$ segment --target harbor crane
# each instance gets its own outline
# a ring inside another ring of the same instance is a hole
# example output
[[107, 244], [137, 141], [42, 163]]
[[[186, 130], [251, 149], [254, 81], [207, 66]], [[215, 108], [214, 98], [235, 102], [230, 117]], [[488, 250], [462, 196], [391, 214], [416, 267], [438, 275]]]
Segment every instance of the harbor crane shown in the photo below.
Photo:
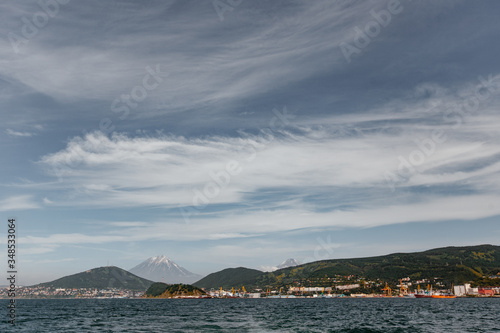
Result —
[[384, 291], [386, 293], [386, 297], [391, 297], [392, 295], [391, 296], [392, 292], [392, 290], [388, 285], [386, 281], [385, 287], [380, 290]]

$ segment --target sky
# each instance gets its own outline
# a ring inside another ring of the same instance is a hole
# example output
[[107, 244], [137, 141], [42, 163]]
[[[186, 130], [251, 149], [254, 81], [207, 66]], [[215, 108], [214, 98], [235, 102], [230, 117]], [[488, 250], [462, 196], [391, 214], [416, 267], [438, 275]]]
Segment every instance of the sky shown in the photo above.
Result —
[[[426, 250], [435, 247], [497, 244], [500, 237], [500, 88], [499, 1], [290, 1], [272, 0], [159, 1], [105, 0], [3, 1], [0, 5], [0, 216], [5, 222], [0, 233], [0, 244], [7, 244], [7, 218], [17, 219], [18, 283], [27, 285], [48, 281], [96, 267], [114, 265], [128, 270], [149, 257], [162, 254], [194, 273], [205, 275], [229, 267], [270, 268], [290, 257], [305, 262], [334, 258], [359, 257]], [[7, 272], [7, 252], [0, 268]]]

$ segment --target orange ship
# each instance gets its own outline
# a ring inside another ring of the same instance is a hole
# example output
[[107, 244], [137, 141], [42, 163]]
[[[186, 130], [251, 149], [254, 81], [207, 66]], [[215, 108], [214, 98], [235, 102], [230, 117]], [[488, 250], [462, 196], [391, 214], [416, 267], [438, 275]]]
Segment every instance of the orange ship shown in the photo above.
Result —
[[456, 296], [455, 295], [441, 294], [434, 294], [430, 296], [432, 297], [430, 298], [456, 298]]

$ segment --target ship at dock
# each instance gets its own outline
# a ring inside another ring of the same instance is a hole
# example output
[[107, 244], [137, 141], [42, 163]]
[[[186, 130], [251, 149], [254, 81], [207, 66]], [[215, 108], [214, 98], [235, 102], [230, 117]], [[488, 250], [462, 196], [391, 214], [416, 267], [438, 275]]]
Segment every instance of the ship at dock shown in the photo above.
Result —
[[415, 298], [456, 298], [456, 296], [450, 293], [444, 293], [432, 290], [432, 286], [428, 285], [427, 290], [423, 291], [421, 291], [419, 287], [418, 290], [414, 295]]

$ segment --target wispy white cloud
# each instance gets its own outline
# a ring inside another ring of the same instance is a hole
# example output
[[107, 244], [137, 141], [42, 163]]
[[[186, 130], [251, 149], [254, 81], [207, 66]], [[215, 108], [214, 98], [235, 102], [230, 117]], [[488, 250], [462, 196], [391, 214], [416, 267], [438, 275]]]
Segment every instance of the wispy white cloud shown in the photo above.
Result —
[[10, 129], [6, 129], [5, 131], [8, 135], [20, 137], [30, 137], [34, 135], [35, 135], [35, 133], [29, 132], [23, 132], [17, 131]]
[[63, 258], [61, 259], [53, 259], [35, 260], [37, 261], [33, 260], [27, 259], [29, 260], [23, 260], [23, 262], [28, 263], [35, 263], [39, 265], [44, 264], [62, 263], [67, 262], [72, 262], [78, 260], [77, 258]]
[[[44, 244], [43, 246], [27, 247], [22, 249], [22, 255], [25, 256], [44, 254], [55, 252], [59, 246], [58, 244]], [[23, 258], [23, 262], [28, 262], [31, 260], [24, 260]], [[57, 260], [53, 261], [57, 263]]]
[[[27, 237], [25, 242], [47, 244], [126, 242], [157, 240], [187, 241], [243, 239], [294, 230], [338, 227], [343, 228], [363, 228], [402, 223], [456, 220], [475, 220], [500, 214], [496, 203], [499, 198], [495, 180], [500, 172], [500, 147], [498, 133], [492, 132], [488, 123], [500, 121], [490, 104], [485, 104], [480, 117], [472, 115], [460, 126], [451, 126], [445, 122], [414, 122], [423, 106], [420, 99], [402, 109], [403, 100], [391, 102], [386, 109], [387, 117], [401, 115], [401, 121], [380, 124], [369, 116], [359, 119], [340, 116], [338, 122], [359, 131], [338, 131], [334, 116], [320, 124], [300, 124], [289, 131], [278, 130], [257, 136], [186, 138], [166, 135], [130, 137], [119, 133], [109, 137], [97, 132], [72, 139], [64, 150], [43, 157], [39, 163], [49, 171], [62, 176], [62, 180], [51, 188], [69, 194], [53, 200], [55, 205], [83, 205], [87, 207], [162, 207], [172, 216], [171, 220], [114, 222], [110, 226], [119, 227], [96, 236], [82, 234], [54, 235], [45, 238]], [[415, 141], [424, 139], [437, 129], [446, 130], [447, 141], [439, 144], [414, 173], [398, 185], [405, 192], [391, 192], [383, 175], [388, 171], [397, 172], [400, 155], [406, 158], [419, 146]], [[206, 185], [215, 181], [225, 169], [229, 161], [237, 161], [242, 171], [229, 178], [216, 197], [210, 199], [209, 208], [201, 209], [186, 223], [176, 210], [178, 206], [192, 206], [196, 190], [203, 191]], [[442, 91], [432, 104], [446, 104], [454, 99]], [[268, 191], [279, 191], [283, 195], [266, 196]], [[461, 188], [464, 192], [448, 189]]]
[[[216, 102], [228, 103], [276, 89], [318, 74], [328, 68], [345, 66], [345, 60], [338, 50], [339, 43], [352, 38], [353, 27], [371, 17], [369, 11], [384, 6], [365, 2], [348, 5], [324, 1], [316, 3], [288, 3], [286, 14], [276, 21], [267, 16], [266, 9], [253, 6], [243, 6], [238, 8], [242, 15], [238, 23], [226, 21], [222, 27], [210, 3], [188, 7], [190, 12], [172, 13], [172, 2], [149, 7], [130, 4], [111, 8], [106, 4], [95, 2], [89, 7], [74, 3], [63, 7], [57, 17], [51, 19], [50, 26], [57, 27], [71, 20], [71, 26], [65, 26], [65, 30], [45, 28], [15, 55], [7, 41], [3, 42], [2, 55], [9, 60], [9, 66], [3, 67], [0, 74], [33, 90], [61, 101], [97, 99], [112, 101], [121, 94], [129, 93], [133, 87], [141, 83], [147, 66], [161, 65], [162, 71], [167, 74], [159, 88], [152, 93], [157, 106], [133, 113], [133, 117], [148, 117], [152, 114], [171, 112], [177, 109], [195, 108]], [[103, 25], [109, 28], [102, 36], [103, 47], [88, 35], [95, 33], [82, 13], [91, 8], [102, 15], [93, 15], [98, 22], [91, 25]], [[17, 15], [27, 15], [40, 8], [25, 5]], [[219, 37], [206, 46], [206, 33]], [[20, 17], [6, 18], [15, 26]], [[244, 30], [239, 27], [252, 25], [252, 29]], [[191, 18], [189, 25], [185, 24], [186, 16]], [[148, 30], [147, 36], [136, 32]], [[321, 35], [324, 42], [315, 42]], [[160, 95], [162, 103], [168, 110], [159, 105]], [[197, 52], [202, 46], [204, 52]]]
[[149, 224], [146, 222], [110, 222], [109, 225], [119, 227], [141, 227], [146, 226]]
[[32, 209], [36, 209], [41, 207], [39, 203], [35, 201], [31, 195], [16, 195], [18, 196], [13, 196], [5, 198], [0, 200], [0, 211], [14, 211]]
[[47, 237], [35, 236], [30, 236], [20, 237], [19, 241], [25, 244], [43, 244], [51, 246], [59, 245], [64, 244], [90, 244], [110, 242], [118, 241], [123, 240], [123, 237], [117, 236], [104, 236], [106, 235], [98, 236], [86, 235], [78, 233], [72, 233], [70, 234], [54, 234]]
[[[84, 234], [56, 234], [44, 237], [32, 236], [23, 237], [21, 241], [26, 244], [47, 244], [51, 245], [74, 244], [99, 244], [117, 242], [129, 242], [159, 240], [164, 241], [188, 241], [238, 239], [243, 243], [245, 238], [301, 230], [316, 230], [323, 228], [339, 227], [344, 228], [367, 228], [386, 225], [416, 222], [436, 222], [452, 220], [475, 220], [487, 217], [500, 215], [500, 207], [494, 204], [500, 199], [500, 195], [464, 195], [446, 198], [441, 198], [434, 196], [429, 196], [417, 203], [387, 205], [379, 208], [363, 208], [347, 210], [337, 210], [329, 212], [319, 212], [303, 209], [263, 210], [241, 214], [236, 213], [226, 214], [208, 219], [201, 217], [195, 217], [191, 223], [187, 224], [180, 218], [145, 223], [131, 222], [117, 222], [122, 228], [107, 229], [98, 235]], [[110, 227], [117, 224], [111, 222]]]
[[[216, 136], [190, 139], [170, 135], [142, 136], [132, 137], [122, 134], [114, 134], [111, 138], [96, 132], [72, 139], [64, 150], [42, 157], [40, 162], [50, 173], [64, 180], [55, 186], [60, 190], [70, 191], [72, 206], [76, 197], [81, 205], [117, 207], [132, 206], [151, 206], [170, 207], [193, 205], [197, 193], [206, 191], [207, 184], [222, 182], [215, 197], [210, 198], [210, 204], [247, 204], [251, 194], [257, 196], [267, 189], [280, 189], [285, 192], [300, 189], [301, 194], [295, 194], [295, 204], [307, 205], [302, 200], [309, 195], [324, 195], [325, 191], [364, 188], [376, 199], [382, 194], [388, 196], [387, 203], [401, 198], [387, 193], [390, 186], [386, 174], [400, 172], [401, 159], [410, 160], [417, 150], [426, 159], [414, 167], [414, 171], [396, 184], [400, 187], [429, 186], [452, 186], [465, 181], [469, 189], [475, 191], [486, 191], [484, 179], [493, 179], [498, 173], [500, 148], [498, 135], [489, 125], [500, 120], [493, 106], [499, 96], [493, 95], [482, 103], [476, 112], [460, 118], [462, 123], [449, 122], [450, 109], [446, 105], [463, 103], [470, 86], [452, 93], [436, 88], [439, 92], [430, 102], [417, 99], [411, 103], [404, 97], [390, 101], [383, 109], [377, 108], [373, 117], [368, 109], [363, 116], [334, 116], [323, 118], [320, 125], [309, 120], [285, 130], [268, 131], [259, 135], [247, 135], [235, 137]], [[419, 142], [429, 141], [435, 131], [440, 131], [445, 141], [432, 143], [431, 151], [426, 151]], [[225, 178], [227, 163], [237, 163], [239, 173]], [[368, 198], [364, 197], [354, 204], [362, 206]], [[460, 115], [460, 107], [454, 107], [452, 115]], [[481, 165], [477, 160], [492, 159], [490, 163]], [[284, 203], [291, 198], [273, 199]], [[64, 200], [58, 200], [57, 204], [64, 204]]]

